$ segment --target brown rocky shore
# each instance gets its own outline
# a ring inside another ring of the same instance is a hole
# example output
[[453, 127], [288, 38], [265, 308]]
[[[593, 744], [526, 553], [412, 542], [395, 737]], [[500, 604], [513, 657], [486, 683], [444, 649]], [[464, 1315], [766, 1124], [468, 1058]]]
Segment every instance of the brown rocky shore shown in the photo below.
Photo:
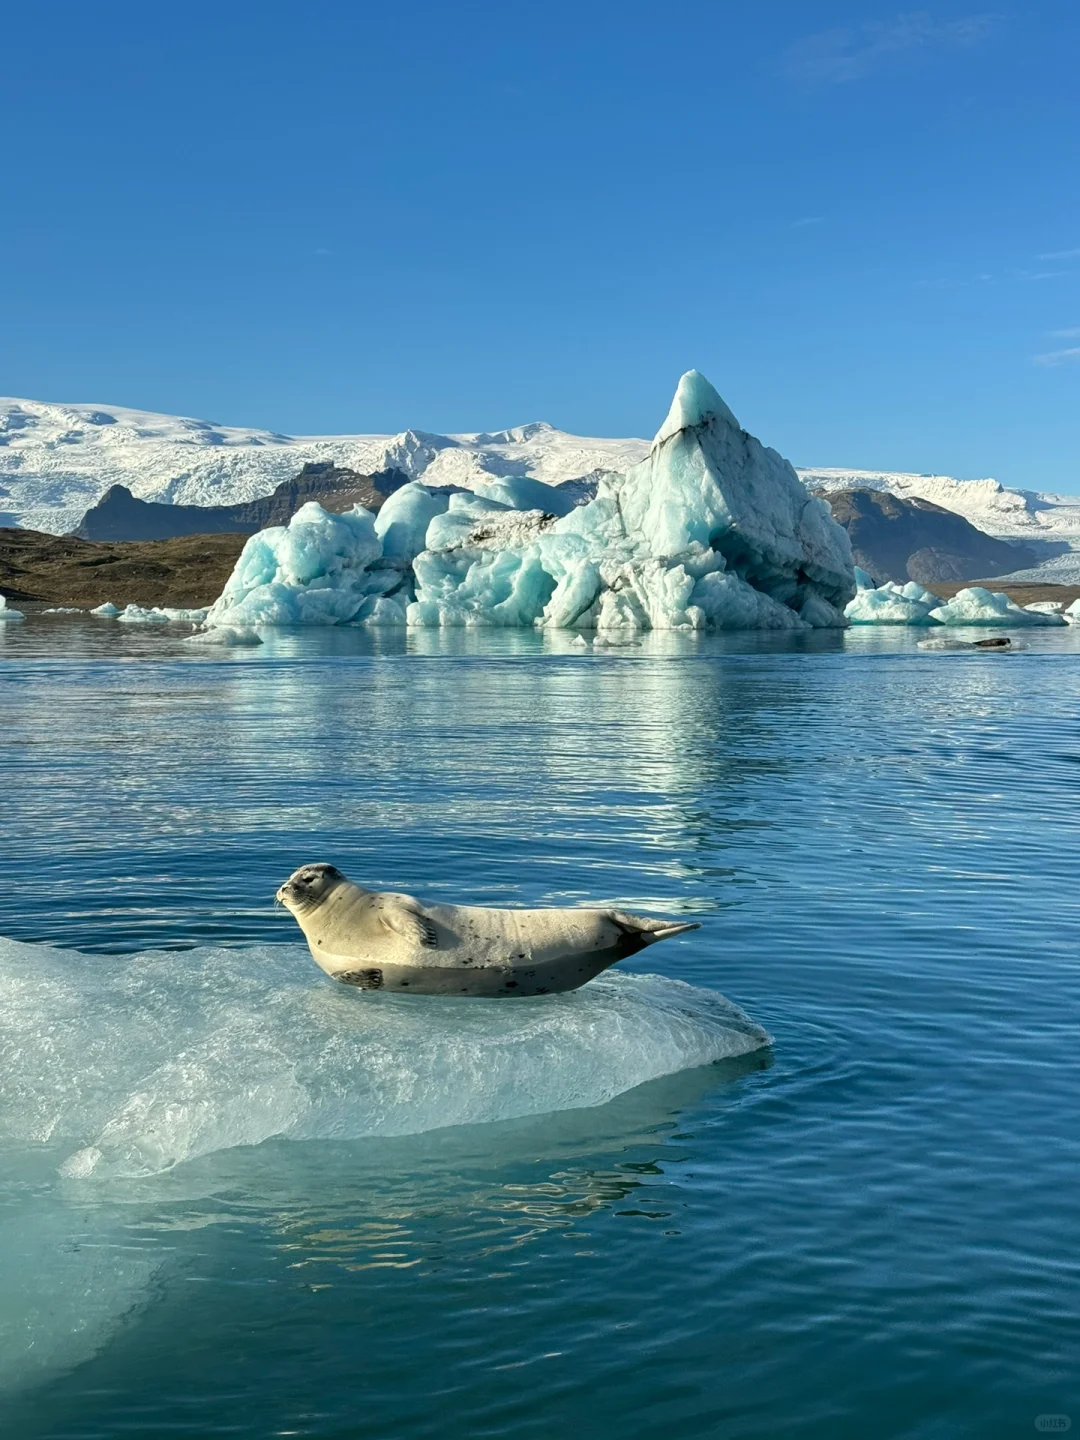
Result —
[[41, 601], [49, 604], [93, 607], [109, 601], [121, 606], [131, 603], [195, 607], [211, 604], [221, 592], [248, 537], [243, 534], [194, 535], [156, 541], [92, 542], [69, 536], [57, 536], [24, 529], [0, 528], [0, 592], [10, 601]]

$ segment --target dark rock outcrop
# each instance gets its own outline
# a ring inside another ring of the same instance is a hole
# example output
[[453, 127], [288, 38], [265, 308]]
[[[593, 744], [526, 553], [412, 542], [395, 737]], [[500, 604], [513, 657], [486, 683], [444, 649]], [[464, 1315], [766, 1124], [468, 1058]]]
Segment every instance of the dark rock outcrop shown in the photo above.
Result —
[[882, 490], [854, 489], [834, 492], [818, 491], [829, 505], [834, 518], [847, 530], [852, 544], [854, 562], [880, 582], [914, 580], [926, 587], [941, 581], [957, 582], [994, 577], [1038, 564], [1038, 557], [1028, 547], [999, 540], [981, 531], [962, 516], [920, 499], [902, 499]]
[[123, 485], [114, 485], [84, 516], [74, 534], [76, 538], [93, 541], [144, 541], [224, 533], [249, 535], [268, 526], [283, 524], [304, 504], [315, 499], [327, 510], [339, 513], [359, 504], [376, 511], [388, 495], [408, 481], [406, 474], [392, 469], [367, 476], [326, 462], [307, 464], [296, 477], [281, 483], [270, 496], [226, 506], [189, 506], [139, 500]]

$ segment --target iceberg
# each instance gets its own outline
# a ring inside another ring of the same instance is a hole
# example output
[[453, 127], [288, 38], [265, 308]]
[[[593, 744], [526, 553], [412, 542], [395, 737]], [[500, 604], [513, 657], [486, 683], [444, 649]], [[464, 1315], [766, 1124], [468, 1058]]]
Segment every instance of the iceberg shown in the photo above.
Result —
[[0, 623], [21, 621], [25, 618], [23, 612], [14, 609], [8, 608], [6, 598], [0, 594]]
[[620, 632], [754, 628], [799, 629], [846, 625], [844, 609], [856, 591], [849, 539], [821, 500], [809, 494], [788, 462], [746, 432], [708, 381], [694, 370], [682, 377], [671, 408], [645, 459], [625, 472], [602, 472], [593, 499], [528, 477], [482, 474], [440, 491], [413, 481], [391, 494], [376, 517], [361, 508], [333, 516], [311, 501], [284, 526], [272, 527], [250, 538], [207, 623], [234, 626], [349, 623], [427, 627], [532, 627]]
[[1080, 597], [1062, 612], [1062, 616], [1069, 624], [1080, 624]]
[[[1006, 594], [975, 587], [961, 590], [947, 603], [914, 581], [901, 586], [893, 581], [876, 588], [866, 573], [856, 570], [858, 588], [855, 597], [845, 607], [845, 616], [851, 624], [949, 625], [954, 626], [979, 625], [1008, 626], [1060, 625], [1071, 619], [1068, 611], [1060, 613], [1060, 602], [1040, 602], [1024, 607], [1016, 605]], [[926, 641], [922, 648], [945, 648], [932, 646]]]
[[865, 581], [871, 578], [860, 570], [855, 577], [859, 587], [855, 596], [845, 608], [845, 615], [850, 624], [882, 624], [931, 625], [938, 623], [933, 617], [933, 610], [942, 604], [941, 599], [914, 581], [901, 585], [891, 581], [877, 587], [859, 582], [860, 574]]
[[106, 602], [88, 612], [93, 615], [109, 618], [116, 617], [121, 613], [119, 607], [110, 602]]
[[981, 586], [959, 590], [951, 601], [937, 607], [930, 612], [934, 620], [946, 625], [1043, 626], [1051, 625], [1056, 626], [1065, 623], [1062, 615], [1027, 609], [1017, 605], [1003, 593], [991, 592]]

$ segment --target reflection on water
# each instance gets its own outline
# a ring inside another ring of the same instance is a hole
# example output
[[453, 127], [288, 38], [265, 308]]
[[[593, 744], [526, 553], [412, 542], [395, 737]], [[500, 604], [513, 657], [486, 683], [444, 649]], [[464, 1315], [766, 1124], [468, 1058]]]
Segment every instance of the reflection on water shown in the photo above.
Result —
[[[73, 1146], [54, 1137], [1, 1157], [0, 1218], [6, 1241], [0, 1337], [15, 1335], [22, 1380], [6, 1392], [6, 1432], [26, 1440], [112, 1440], [120, 1435], [378, 1437], [704, 1436], [809, 1440], [1027, 1434], [1039, 1414], [1080, 1414], [1075, 1361], [1080, 1294], [1075, 1208], [1080, 896], [1071, 880], [1080, 742], [1080, 630], [1032, 632], [1019, 656], [919, 653], [914, 633], [868, 629], [803, 636], [644, 637], [641, 648], [605, 653], [569, 649], [566, 637], [517, 633], [281, 632], [255, 651], [192, 655], [177, 636], [35, 615], [0, 634], [1, 934], [103, 952], [293, 940], [292, 922], [272, 912], [272, 890], [303, 859], [329, 858], [369, 884], [486, 903], [618, 903], [702, 918], [702, 930], [627, 963], [723, 991], [776, 1035], [774, 1051], [644, 1084], [603, 1106], [390, 1139], [270, 1142], [211, 1153], [153, 1177], [75, 1182], [56, 1173]], [[324, 1015], [337, 997], [311, 968], [311, 1007]], [[57, 1073], [58, 1090], [81, 1103], [80, 1076]], [[295, 1063], [287, 1039], [274, 1054], [277, 1077]]]

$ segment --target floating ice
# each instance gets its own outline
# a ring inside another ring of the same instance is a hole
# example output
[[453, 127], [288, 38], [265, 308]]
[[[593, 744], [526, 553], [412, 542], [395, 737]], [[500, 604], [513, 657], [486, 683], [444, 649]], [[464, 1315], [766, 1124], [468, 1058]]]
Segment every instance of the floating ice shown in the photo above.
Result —
[[120, 623], [152, 625], [189, 622], [201, 624], [206, 620], [209, 608], [151, 607], [142, 607], [134, 604], [130, 604], [114, 618]]
[[532, 1000], [501, 1002], [370, 996], [324, 981], [298, 946], [188, 951], [99, 958], [0, 939], [0, 1152], [48, 1143], [69, 1178], [152, 1175], [200, 1155], [270, 1138], [356, 1138], [393, 1135], [599, 1104], [650, 1079], [755, 1050], [769, 1043], [765, 1033], [719, 994], [659, 976], [609, 972], [577, 992]]
[[1018, 606], [1003, 593], [991, 592], [981, 587], [972, 587], [961, 590], [948, 602], [931, 611], [932, 617], [941, 623], [949, 625], [981, 625], [1008, 626], [1059, 625], [1065, 622], [1060, 615], [1035, 611]]
[[253, 625], [336, 624], [354, 619], [365, 599], [402, 583], [400, 569], [372, 568], [382, 559], [382, 543], [376, 532], [373, 514], [359, 506], [341, 515], [327, 512], [317, 502], [309, 502], [294, 514], [286, 526], [270, 527], [250, 537], [224, 590], [209, 612], [209, 624], [248, 627]]
[[845, 625], [842, 609], [855, 593], [850, 543], [822, 500], [808, 494], [788, 462], [745, 432], [709, 383], [693, 370], [683, 377], [667, 417], [646, 459], [623, 475], [609, 471], [599, 477], [595, 499], [575, 506], [576, 494], [523, 476], [473, 477], [470, 491], [438, 492], [418, 483], [406, 484], [387, 499], [376, 520], [360, 508], [336, 517], [310, 502], [288, 522], [251, 537], [209, 619], [211, 625], [322, 623], [408, 624], [412, 626], [536, 626], [593, 630], [800, 628]]
[[66, 606], [61, 606], [57, 607], [50, 607], [40, 612], [43, 614], [66, 614], [85, 613], [82, 607]]
[[[890, 581], [879, 587], [860, 585], [854, 598], [845, 608], [845, 616], [851, 624], [884, 624], [931, 625], [936, 623], [931, 612], [943, 603], [940, 598], [914, 581], [901, 585]], [[857, 572], [865, 577], [865, 572]]]
[[1027, 649], [1026, 643], [1013, 641], [1007, 637], [977, 641], [964, 640], [951, 636], [940, 637], [917, 641], [918, 648], [926, 650], [944, 651], [957, 650], [972, 650], [982, 654], [1011, 653]]
[[857, 591], [868, 590], [872, 590], [876, 588], [876, 583], [870, 575], [859, 566], [854, 566], [854, 575]]
[[1080, 597], [1062, 612], [1062, 616], [1069, 624], [1080, 624]]
[[1049, 601], [1033, 602], [1024, 606], [1023, 608], [1036, 613], [1058, 614], [1062, 612], [1064, 602], [1059, 600], [1051, 600]]
[[92, 609], [89, 613], [93, 615], [110, 618], [118, 616], [121, 613], [119, 608], [110, 602], [106, 602], [101, 605]]
[[21, 621], [25, 618], [22, 612], [14, 609], [8, 608], [6, 598], [0, 594], [0, 623]]
[[250, 647], [262, 644], [262, 639], [254, 629], [228, 626], [215, 626], [187, 637], [185, 643], [209, 646], [232, 647]]

